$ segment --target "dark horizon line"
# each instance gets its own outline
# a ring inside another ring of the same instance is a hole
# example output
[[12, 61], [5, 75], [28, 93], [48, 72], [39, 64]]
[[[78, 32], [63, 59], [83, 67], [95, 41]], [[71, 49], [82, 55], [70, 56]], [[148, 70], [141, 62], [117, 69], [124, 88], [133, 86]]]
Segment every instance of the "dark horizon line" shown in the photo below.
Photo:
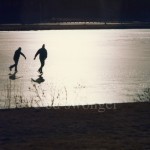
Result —
[[139, 22], [133, 23], [100, 23], [84, 23], [84, 22], [82, 23], [74, 24], [68, 23], [61, 23], [45, 24], [43, 23], [39, 24], [21, 24], [0, 24], [0, 31], [22, 31], [39, 30], [57, 30], [78, 29], [150, 29], [150, 22], [144, 23]]

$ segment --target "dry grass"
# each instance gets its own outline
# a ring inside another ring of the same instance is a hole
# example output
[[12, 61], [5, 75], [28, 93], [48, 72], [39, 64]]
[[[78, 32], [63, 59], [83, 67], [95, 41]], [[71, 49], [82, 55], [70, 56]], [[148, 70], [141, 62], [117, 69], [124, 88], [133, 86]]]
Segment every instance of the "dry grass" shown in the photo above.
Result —
[[[84, 109], [87, 108], [82, 106], [78, 107], [69, 107], [69, 109], [65, 107], [54, 108], [41, 108], [37, 109], [33, 108], [16, 109], [0, 110], [0, 119], [2, 123], [0, 125], [0, 149], [9, 149], [13, 150], [20, 149], [36, 150], [63, 149], [82, 149], [115, 150], [146, 150], [150, 149], [149, 141], [150, 137], [150, 127], [149, 129], [150, 122], [149, 118], [150, 114], [150, 103], [136, 103], [120, 104], [116, 104], [115, 109], [105, 109], [105, 112], [99, 112], [98, 109]], [[107, 104], [102, 106], [106, 108]], [[96, 108], [96, 107], [88, 107], [90, 108]]]

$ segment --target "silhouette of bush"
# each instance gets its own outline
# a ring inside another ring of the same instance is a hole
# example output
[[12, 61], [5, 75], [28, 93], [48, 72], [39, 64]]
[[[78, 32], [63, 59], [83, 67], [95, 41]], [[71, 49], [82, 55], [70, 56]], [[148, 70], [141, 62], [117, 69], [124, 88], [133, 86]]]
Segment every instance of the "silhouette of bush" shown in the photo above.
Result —
[[137, 98], [134, 100], [137, 102], [150, 102], [150, 88], [145, 88], [142, 93], [138, 94], [137, 93]]

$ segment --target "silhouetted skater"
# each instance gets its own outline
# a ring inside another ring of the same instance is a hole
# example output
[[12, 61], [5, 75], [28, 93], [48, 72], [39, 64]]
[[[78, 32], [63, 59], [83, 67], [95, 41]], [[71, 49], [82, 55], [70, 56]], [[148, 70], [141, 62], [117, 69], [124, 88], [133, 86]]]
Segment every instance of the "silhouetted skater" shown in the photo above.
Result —
[[18, 50], [15, 51], [13, 59], [15, 63], [16, 64], [12, 65], [9, 67], [10, 71], [11, 71], [14, 66], [15, 68], [15, 72], [19, 71], [17, 69], [17, 67], [19, 60], [21, 54], [26, 60], [26, 56], [21, 52], [21, 47], [19, 47]]
[[38, 70], [42, 75], [43, 71], [42, 70], [45, 64], [45, 60], [47, 57], [47, 50], [45, 48], [45, 44], [43, 44], [42, 48], [39, 49], [35, 55], [34, 59], [34, 61], [39, 53], [39, 57], [41, 64], [40, 68]]

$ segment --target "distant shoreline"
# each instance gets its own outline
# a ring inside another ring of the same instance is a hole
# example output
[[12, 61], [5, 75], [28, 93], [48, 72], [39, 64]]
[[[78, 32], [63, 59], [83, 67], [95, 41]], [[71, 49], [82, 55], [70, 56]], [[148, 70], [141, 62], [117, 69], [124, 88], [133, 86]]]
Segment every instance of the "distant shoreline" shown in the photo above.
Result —
[[60, 23], [48, 23], [30, 24], [0, 24], [0, 31], [22, 31], [39, 30], [64, 30], [81, 29], [150, 29], [150, 23], [139, 23], [141, 22], [133, 23], [107, 23], [89, 22], [64, 22]]

